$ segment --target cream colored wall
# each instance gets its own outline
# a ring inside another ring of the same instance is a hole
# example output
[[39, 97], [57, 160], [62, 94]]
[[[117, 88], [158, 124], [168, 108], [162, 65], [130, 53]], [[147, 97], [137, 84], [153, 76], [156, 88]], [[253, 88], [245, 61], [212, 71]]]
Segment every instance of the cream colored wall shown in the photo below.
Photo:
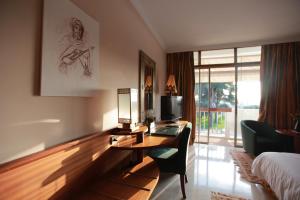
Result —
[[[165, 52], [154, 38], [129, 1], [125, 0], [74, 0], [75, 3], [98, 21], [100, 25], [100, 68], [101, 89], [96, 97], [92, 98], [74, 97], [39, 97], [40, 74], [42, 9], [42, 0], [28, 0], [24, 1], [14, 0], [2, 0], [0, 6], [0, 34], [1, 38], [0, 47], [0, 147], [0, 159], [1, 163], [41, 150], [45, 148], [98, 130], [102, 131], [117, 125], [117, 102], [116, 89], [127, 87], [138, 88], [138, 52], [140, 48], [157, 62], [157, 73], [159, 84], [159, 89], [162, 95], [165, 79]], [[155, 108], [159, 111], [159, 105]], [[159, 95], [156, 100], [159, 102]]]

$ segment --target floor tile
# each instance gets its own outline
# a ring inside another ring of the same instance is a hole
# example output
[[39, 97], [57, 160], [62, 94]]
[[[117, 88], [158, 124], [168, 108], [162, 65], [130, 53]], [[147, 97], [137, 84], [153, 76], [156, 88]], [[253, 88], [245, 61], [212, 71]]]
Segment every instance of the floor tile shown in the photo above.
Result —
[[[200, 200], [210, 199], [210, 191], [213, 191], [240, 196], [248, 199], [261, 200], [271, 200], [272, 198], [263, 189], [260, 185], [252, 184], [240, 178], [238, 171], [238, 167], [234, 165], [233, 161], [230, 155], [230, 151], [235, 148], [225, 146], [201, 144], [197, 143], [189, 147], [189, 161], [187, 173], [188, 181], [189, 181], [186, 185], [186, 189], [187, 199], [195, 200], [202, 199]], [[173, 200], [182, 199], [179, 177], [179, 175], [161, 173], [160, 179], [158, 185], [152, 195], [151, 200], [166, 200], [170, 199]]]

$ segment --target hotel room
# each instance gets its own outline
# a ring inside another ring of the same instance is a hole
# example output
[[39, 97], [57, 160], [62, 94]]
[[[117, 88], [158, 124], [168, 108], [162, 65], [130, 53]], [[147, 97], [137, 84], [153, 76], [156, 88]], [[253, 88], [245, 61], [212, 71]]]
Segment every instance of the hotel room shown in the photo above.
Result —
[[225, 1], [211, 0], [45, 0], [0, 0], [1, 65], [0, 70], [0, 200], [25, 199], [52, 199], [155, 200], [182, 199], [271, 200], [276, 199], [293, 200], [300, 199], [300, 14], [300, 0], [229, 0]]

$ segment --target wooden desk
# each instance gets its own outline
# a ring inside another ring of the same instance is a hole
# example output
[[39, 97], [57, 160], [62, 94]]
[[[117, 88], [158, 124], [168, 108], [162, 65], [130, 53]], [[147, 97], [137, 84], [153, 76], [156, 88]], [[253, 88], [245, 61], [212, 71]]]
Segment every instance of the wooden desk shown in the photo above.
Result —
[[[138, 162], [142, 162], [144, 154], [143, 155], [143, 150], [146, 149], [162, 147], [171, 147], [177, 145], [177, 140], [184, 127], [188, 124], [188, 121], [178, 121], [177, 124], [180, 127], [178, 128], [179, 134], [175, 137], [173, 136], [145, 135], [144, 140], [142, 143], [136, 143], [136, 141], [135, 137], [133, 137], [120, 141], [110, 147], [114, 149], [127, 150], [135, 150], [137, 153], [137, 158]], [[159, 123], [155, 126], [158, 128], [168, 126], [168, 124]]]
[[288, 129], [279, 129], [275, 131], [278, 133], [286, 136], [293, 137], [294, 151], [296, 153], [300, 153], [300, 132], [294, 131], [296, 130]]

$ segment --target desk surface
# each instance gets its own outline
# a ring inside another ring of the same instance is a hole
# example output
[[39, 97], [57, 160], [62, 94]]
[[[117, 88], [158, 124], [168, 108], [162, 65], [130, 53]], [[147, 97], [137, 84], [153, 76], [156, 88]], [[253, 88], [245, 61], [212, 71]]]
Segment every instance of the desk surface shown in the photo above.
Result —
[[[144, 149], [156, 147], [162, 147], [169, 146], [175, 143], [177, 138], [177, 137], [172, 136], [158, 135], [145, 135], [144, 137], [144, 141], [141, 143], [136, 143], [136, 138], [131, 136], [128, 138], [118, 142], [115, 144], [111, 146], [111, 148], [124, 149], [128, 150], [139, 149]], [[178, 130], [180, 133], [183, 129], [188, 123], [187, 121], [179, 121], [177, 122], [178, 126]], [[160, 123], [156, 125], [158, 129], [162, 127], [168, 126], [170, 124], [164, 124]]]

